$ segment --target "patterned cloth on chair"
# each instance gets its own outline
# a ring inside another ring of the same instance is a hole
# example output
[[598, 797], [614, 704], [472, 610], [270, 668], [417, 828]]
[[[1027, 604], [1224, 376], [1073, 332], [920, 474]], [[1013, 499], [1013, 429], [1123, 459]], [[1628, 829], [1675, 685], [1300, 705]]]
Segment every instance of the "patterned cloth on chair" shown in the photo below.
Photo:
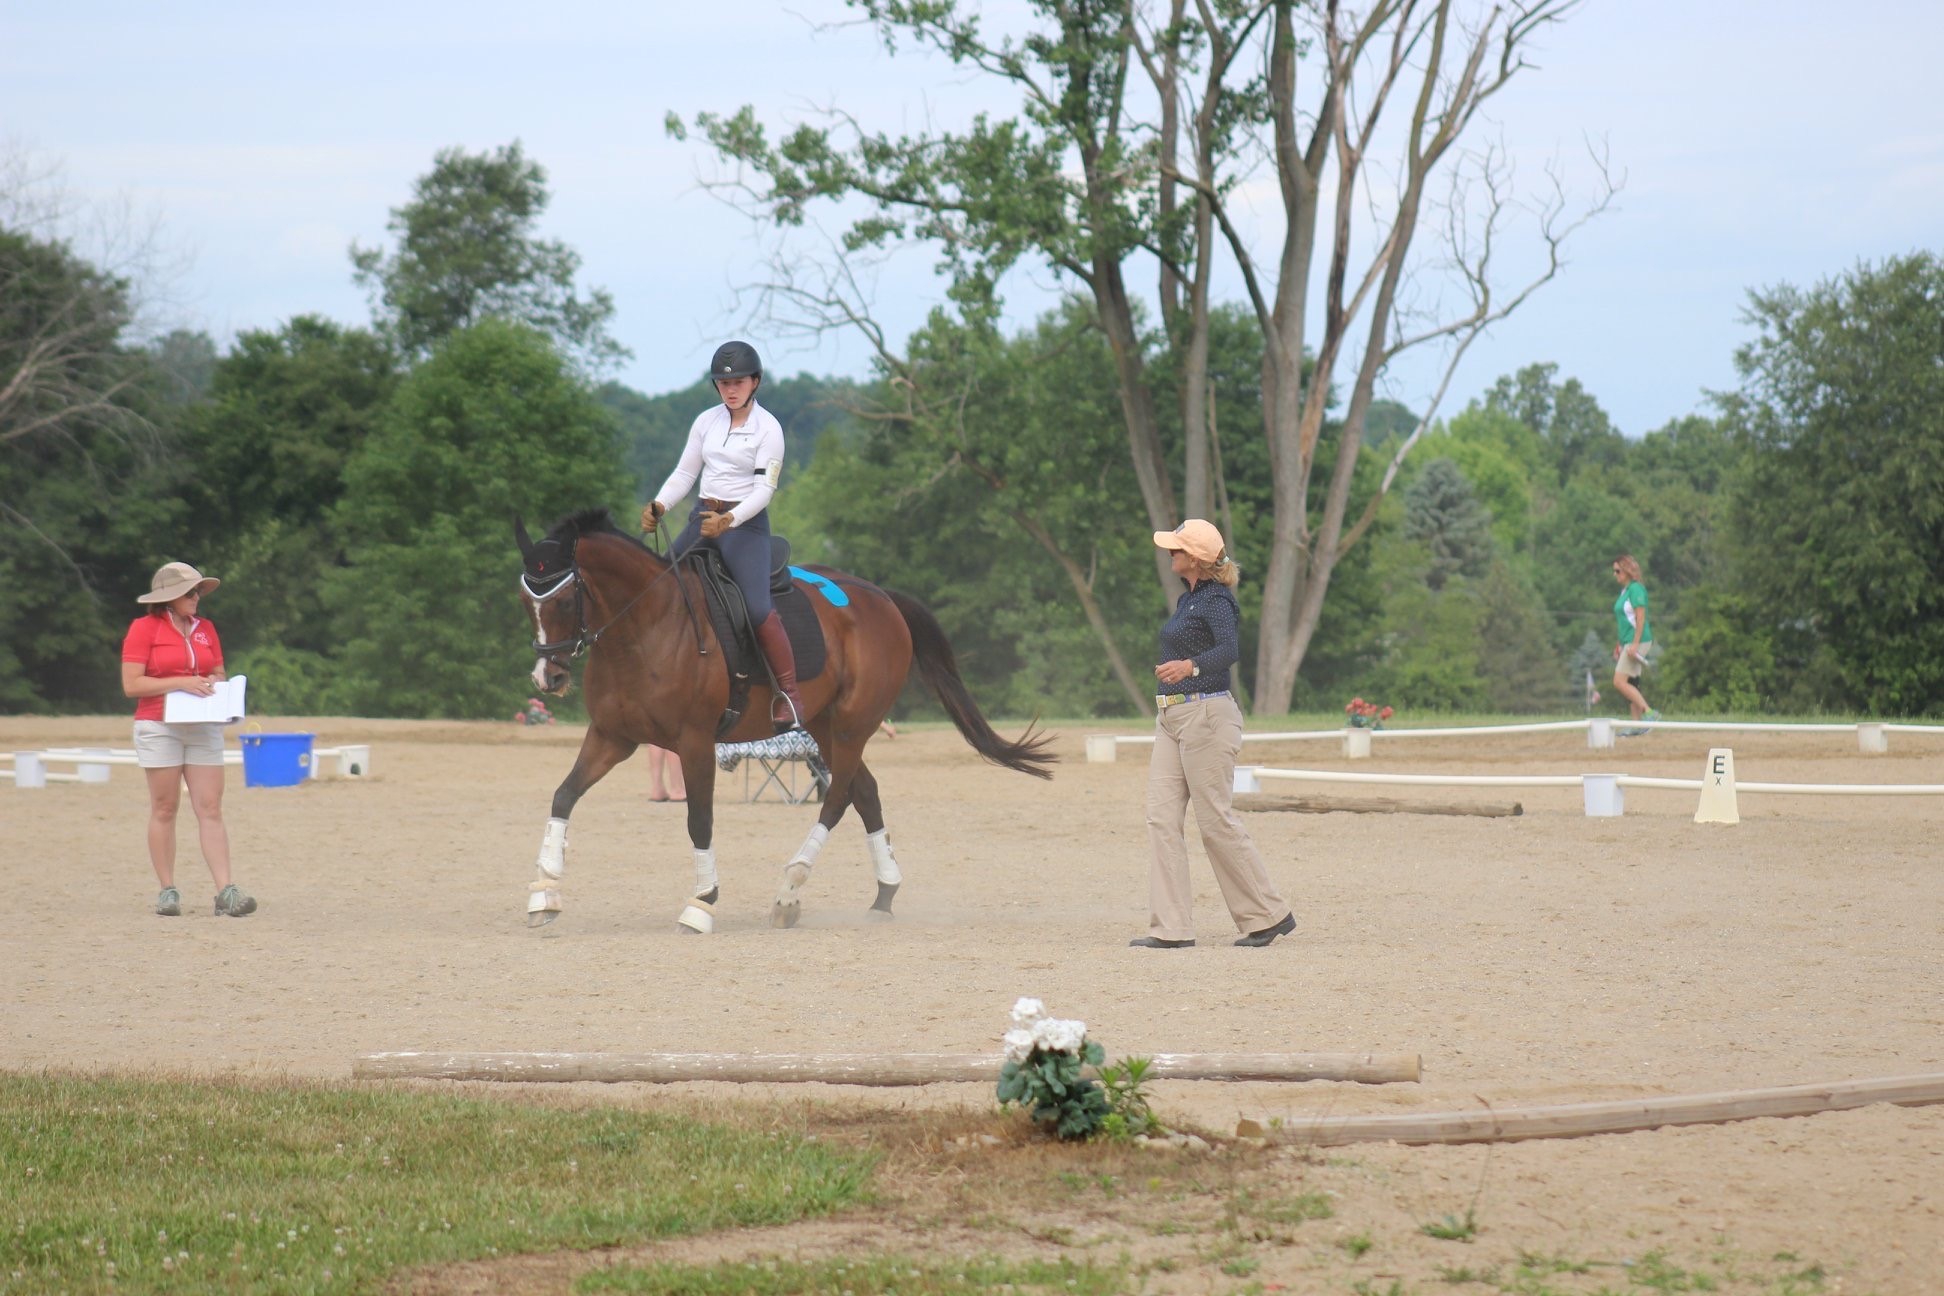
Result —
[[[726, 772], [733, 772], [745, 758], [753, 762], [745, 777], [746, 801], [759, 801], [772, 786], [786, 804], [801, 804], [814, 796], [821, 798], [828, 790], [831, 774], [823, 761], [814, 738], [804, 730], [795, 730], [752, 742], [716, 745], [717, 765]], [[798, 793], [789, 765], [794, 761], [802, 761], [810, 774], [808, 786]], [[756, 769], [762, 770], [762, 780], [750, 789]]]

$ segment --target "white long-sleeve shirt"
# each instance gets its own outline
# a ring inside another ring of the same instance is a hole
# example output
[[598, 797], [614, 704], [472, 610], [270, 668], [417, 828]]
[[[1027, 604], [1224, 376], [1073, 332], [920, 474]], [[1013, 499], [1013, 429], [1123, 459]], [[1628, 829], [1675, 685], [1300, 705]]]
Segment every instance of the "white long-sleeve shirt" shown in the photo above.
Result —
[[766, 509], [779, 483], [785, 448], [784, 436], [779, 421], [751, 398], [749, 417], [740, 428], [730, 428], [730, 412], [726, 406], [717, 404], [696, 417], [676, 467], [655, 497], [665, 508], [686, 496], [699, 477], [702, 498], [740, 501], [730, 514], [734, 525], [740, 525]]

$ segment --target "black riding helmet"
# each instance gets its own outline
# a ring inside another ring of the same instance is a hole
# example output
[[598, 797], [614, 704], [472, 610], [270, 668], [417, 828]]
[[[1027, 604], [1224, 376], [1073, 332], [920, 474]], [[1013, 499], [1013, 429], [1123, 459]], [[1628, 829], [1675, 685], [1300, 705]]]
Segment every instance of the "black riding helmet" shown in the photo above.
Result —
[[711, 380], [751, 377], [762, 378], [762, 367], [759, 355], [753, 346], [746, 342], [737, 340], [724, 343], [715, 351], [710, 367]]

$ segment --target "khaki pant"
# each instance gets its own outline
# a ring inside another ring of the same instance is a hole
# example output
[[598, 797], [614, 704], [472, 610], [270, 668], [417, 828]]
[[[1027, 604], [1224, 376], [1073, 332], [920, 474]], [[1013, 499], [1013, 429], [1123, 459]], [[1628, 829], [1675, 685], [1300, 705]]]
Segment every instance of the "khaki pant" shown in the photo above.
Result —
[[1150, 936], [1168, 940], [1193, 939], [1192, 897], [1184, 827], [1186, 808], [1192, 800], [1201, 839], [1238, 932], [1251, 932], [1275, 925], [1290, 913], [1290, 906], [1277, 894], [1255, 845], [1232, 808], [1233, 777], [1243, 726], [1240, 710], [1231, 696], [1169, 706], [1159, 712], [1147, 794], [1147, 819], [1150, 842]]

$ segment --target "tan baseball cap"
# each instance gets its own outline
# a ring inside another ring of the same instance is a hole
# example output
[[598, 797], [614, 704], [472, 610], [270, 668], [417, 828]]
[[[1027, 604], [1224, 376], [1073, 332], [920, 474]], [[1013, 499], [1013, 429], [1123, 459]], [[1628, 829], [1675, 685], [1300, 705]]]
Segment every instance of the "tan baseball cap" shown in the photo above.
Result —
[[138, 596], [137, 602], [147, 604], [166, 603], [195, 592], [205, 594], [217, 588], [221, 582], [217, 578], [205, 577], [192, 566], [181, 562], [171, 562], [164, 565], [153, 574], [150, 593]]
[[1181, 550], [1202, 563], [1215, 563], [1225, 556], [1226, 550], [1220, 531], [1211, 523], [1201, 519], [1188, 519], [1172, 531], [1158, 531], [1154, 533], [1154, 545], [1166, 549]]

